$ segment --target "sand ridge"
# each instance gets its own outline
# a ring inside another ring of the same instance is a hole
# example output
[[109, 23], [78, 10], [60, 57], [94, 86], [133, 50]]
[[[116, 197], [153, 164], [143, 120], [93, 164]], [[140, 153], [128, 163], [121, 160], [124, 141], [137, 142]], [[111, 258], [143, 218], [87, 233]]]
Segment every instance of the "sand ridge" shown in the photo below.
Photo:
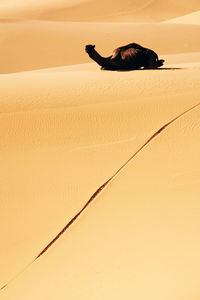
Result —
[[76, 220], [92, 202], [101, 192], [104, 188], [106, 188], [109, 183], [119, 174], [121, 170], [123, 170], [130, 161], [147, 145], [164, 130], [170, 125], [189, 112], [199, 106], [200, 106], [200, 102], [194, 106], [181, 114], [166, 124], [164, 125], [146, 141], [121, 167], [104, 183], [99, 187], [86, 203], [82, 209], [73, 217], [70, 221], [58, 234], [37, 256], [35, 259], [36, 260], [48, 250], [61, 236]]
[[[20, 279], [18, 281], [21, 286], [20, 280], [23, 284], [23, 281], [25, 280], [25, 276], [27, 278], [26, 281], [26, 286], [27, 284], [29, 285], [28, 281], [30, 280], [28, 279], [33, 277], [32, 276], [35, 276], [34, 273], [36, 274], [38, 273], [37, 269], [42, 262], [41, 260], [41, 263], [39, 265], [37, 264], [30, 269], [28, 273], [26, 271], [26, 276], [25, 274], [21, 277], [22, 279], [18, 278]], [[82, 285], [82, 295], [85, 299], [89, 296], [88, 291], [87, 284], [84, 288]], [[60, 247], [58, 248], [56, 247], [53, 252], [51, 250], [50, 257], [50, 262], [54, 261], [53, 257], [57, 255], [57, 250], [55, 250], [60, 248]], [[51, 296], [47, 289], [45, 289], [45, 297], [49, 297], [51, 299], [52, 296], [53, 298], [55, 294]], [[29, 288], [27, 291], [26, 296], [32, 297], [31, 296], [33, 292], [33, 290], [32, 289], [31, 294], [29, 293], [30, 287]], [[69, 288], [64, 291], [65, 297], [68, 295], [69, 295]], [[63, 280], [64, 274], [61, 279], [61, 286], [65, 285], [66, 284]], [[70, 282], [73, 285], [77, 285], [77, 277], [74, 283], [71, 279]], [[66, 253], [66, 249], [65, 249], [63, 254], [62, 254], [62, 256], [64, 259], [63, 255], [64, 254], [65, 257]], [[124, 260], [123, 259], [121, 263], [119, 262], [122, 268]], [[46, 285], [46, 280], [43, 280], [43, 286]], [[37, 291], [36, 293], [37, 296], [40, 300], [40, 296]], [[48, 261], [49, 254], [48, 254], [46, 259], [44, 260], [47, 261]], [[100, 211], [104, 211], [104, 215], [105, 213], [105, 207]], [[197, 116], [199, 116], [199, 110], [198, 110], [196, 115]], [[9, 297], [9, 290], [8, 288], [7, 293], [8, 297]], [[62, 266], [62, 272], [66, 273]], [[55, 281], [55, 278], [53, 274], [50, 276], [53, 277]], [[79, 251], [79, 256], [81, 256], [82, 250], [80, 253]], [[70, 235], [73, 239], [74, 234]], [[74, 264], [72, 264], [71, 267], [74, 268]], [[78, 282], [79, 286], [81, 286], [79, 280]], [[109, 293], [109, 288], [107, 287], [107, 293], [108, 291]], [[89, 217], [93, 216], [91, 215], [93, 214], [89, 214]], [[24, 292], [23, 293], [22, 291], [21, 296], [23, 296]], [[77, 295], [77, 291], [75, 294], [75, 298]], [[186, 132], [184, 132], [184, 134], [189, 134]], [[71, 249], [68, 249], [68, 256], [69, 254], [69, 250]], [[116, 267], [112, 266], [114, 267], [114, 270], [116, 270]], [[73, 292], [75, 292], [75, 290], [73, 287]], [[168, 295], [170, 291], [168, 288]], [[80, 227], [83, 228], [84, 224]], [[86, 255], [85, 251], [84, 250], [84, 255]], [[78, 263], [80, 263], [79, 259], [78, 258]], [[131, 167], [131, 173], [133, 172]], [[109, 218], [111, 222], [111, 217], [109, 217]], [[11, 296], [12, 294], [12, 288], [11, 290]], [[104, 294], [106, 291], [104, 290], [103, 291]], [[191, 128], [191, 126], [189, 131], [190, 133]], [[68, 266], [67, 270], [69, 268], [69, 264], [68, 265]], [[125, 173], [126, 175], [127, 171], [125, 171]], [[180, 190], [178, 188], [179, 192], [180, 194]], [[61, 245], [66, 245], [62, 243]], [[44, 267], [44, 272], [46, 272]], [[97, 227], [95, 227], [96, 229], [97, 231]], [[90, 279], [91, 281], [91, 277], [89, 277]], [[9, 299], [9, 298], [5, 298], [5, 299]], [[94, 206], [93, 211], [95, 208]], [[128, 241], [129, 239], [125, 240]], [[66, 261], [66, 257], [65, 260], [63, 261]], [[180, 289], [179, 294], [181, 291]], [[115, 224], [114, 222], [113, 226]], [[89, 269], [87, 270], [92, 270], [90, 269]], [[91, 272], [92, 274], [94, 273], [92, 272]], [[139, 283], [142, 284], [142, 283], [143, 282]], [[126, 179], [127, 181], [127, 176]], [[135, 222], [134, 224], [136, 225]], [[131, 228], [130, 226], [129, 229]], [[164, 254], [165, 256], [165, 251]], [[77, 255], [76, 258], [77, 260]], [[73, 270], [72, 268], [71, 271]], [[43, 279], [45, 278], [44, 276]], [[104, 279], [105, 281], [105, 276]], [[35, 283], [35, 278], [34, 281]], [[58, 281], [57, 284], [58, 286]], [[38, 289], [36, 290], [39, 291]], [[52, 288], [51, 291], [52, 293]], [[101, 292], [102, 294], [102, 289]], [[161, 292], [160, 290], [159, 293]], [[112, 247], [111, 245], [110, 247]], [[97, 268], [99, 268], [98, 266]], [[93, 274], [92, 276], [94, 276]], [[88, 278], [87, 276], [86, 278]], [[190, 115], [191, 117], [191, 114]], [[184, 118], [183, 119], [184, 121]], [[173, 129], [173, 126], [172, 127]], [[173, 133], [173, 130], [172, 131]], [[111, 190], [112, 192], [112, 189]], [[162, 192], [162, 189], [161, 190]], [[107, 207], [107, 204], [106, 205]], [[127, 222], [127, 219], [126, 220]], [[88, 231], [88, 228], [87, 229]], [[74, 230], [73, 231], [74, 233]], [[169, 237], [168, 238], [169, 240]], [[80, 239], [79, 240], [80, 242]], [[84, 244], [83, 245], [84, 247]], [[109, 255], [110, 257], [110, 254]], [[130, 270], [129, 271], [130, 273]], [[35, 272], [36, 270], [36, 273]], [[31, 274], [32, 272], [32, 275]], [[69, 281], [69, 278], [68, 279]], [[63, 290], [63, 287], [62, 288]], [[15, 291], [15, 288], [14, 289]], [[91, 291], [91, 288], [90, 289]], [[119, 293], [119, 290], [118, 291]], [[187, 292], [188, 294], [188, 291]], [[61, 294], [60, 295], [61, 297]]]

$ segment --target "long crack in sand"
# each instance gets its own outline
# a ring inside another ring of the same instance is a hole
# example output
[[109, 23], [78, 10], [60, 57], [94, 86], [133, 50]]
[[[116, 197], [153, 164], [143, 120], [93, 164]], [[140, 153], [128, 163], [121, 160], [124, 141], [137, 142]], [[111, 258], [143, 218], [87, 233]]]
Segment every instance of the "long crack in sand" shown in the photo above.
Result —
[[23, 271], [20, 272], [17, 276], [12, 279], [0, 289], [1, 290], [2, 290], [7, 287], [9, 283], [10, 283], [14, 280], [21, 274], [35, 261], [41, 256], [55, 243], [76, 220], [94, 200], [107, 186], [126, 166], [137, 154], [155, 138], [170, 125], [187, 113], [199, 106], [200, 106], [200, 103], [199, 103], [188, 109], [170, 121], [164, 125], [153, 134], [136, 152], [118, 169], [109, 179], [98, 188], [83, 207], [67, 224], [55, 237], [37, 256], [30, 264], [25, 267]]

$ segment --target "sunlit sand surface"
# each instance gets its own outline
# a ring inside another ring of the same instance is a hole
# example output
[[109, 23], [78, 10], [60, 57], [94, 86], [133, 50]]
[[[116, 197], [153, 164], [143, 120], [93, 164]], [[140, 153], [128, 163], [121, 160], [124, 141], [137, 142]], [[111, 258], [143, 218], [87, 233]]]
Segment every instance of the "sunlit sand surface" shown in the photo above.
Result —
[[199, 25], [200, 23], [200, 11], [195, 12], [190, 14], [187, 14], [183, 16], [176, 18], [166, 21], [166, 22], [170, 23], [185, 24], [195, 24]]
[[[0, 259], [0, 298], [6, 300], [124, 299], [153, 300], [197, 300], [200, 296], [199, 280], [200, 274], [199, 242], [200, 220], [200, 138], [200, 46], [199, 1], [184, 1], [180, 4], [169, 1], [129, 1], [90, 1], [83, 0], [71, 1], [31, 1], [3, 0], [0, 5], [0, 41], [1, 45], [0, 66], [0, 128], [1, 132], [0, 147], [0, 163], [1, 167], [0, 184], [1, 193], [0, 212], [1, 236]], [[96, 44], [96, 48], [102, 56], [110, 56], [114, 48], [131, 42], [136, 42], [154, 50], [165, 63], [163, 67], [155, 70], [138, 70], [126, 72], [101, 71], [99, 66], [90, 59], [84, 50], [86, 44]]]

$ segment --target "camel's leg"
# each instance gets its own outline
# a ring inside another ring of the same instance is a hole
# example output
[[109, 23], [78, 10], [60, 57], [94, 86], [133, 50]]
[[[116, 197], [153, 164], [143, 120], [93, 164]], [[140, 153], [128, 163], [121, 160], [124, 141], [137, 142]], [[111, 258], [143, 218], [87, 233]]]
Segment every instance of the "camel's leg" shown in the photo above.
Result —
[[148, 69], [155, 69], [163, 65], [164, 61], [165, 60], [158, 60], [158, 56], [155, 54], [153, 53], [149, 56], [147, 65], [143, 68]]
[[158, 59], [158, 55], [153, 51], [149, 49], [148, 49], [146, 53], [146, 59], [147, 57], [146, 64], [144, 66], [145, 69], [155, 69], [163, 65], [164, 60], [160, 60]]
[[147, 69], [153, 69], [157, 68], [157, 60], [155, 56], [154, 55], [150, 55], [152, 56], [149, 56], [147, 64], [144, 68]]
[[159, 60], [155, 62], [150, 62], [146, 67], [145, 65], [144, 69], [154, 69], [158, 68], [162, 66], [164, 62], [164, 60]]
[[157, 61], [150, 64], [147, 68], [150, 69], [154, 69], [158, 68], [162, 66], [164, 62], [164, 60], [157, 60]]
[[159, 67], [163, 65], [165, 60], [161, 59], [162, 60], [158, 60], [157, 63], [157, 67]]
[[111, 71], [116, 70], [117, 70], [117, 68], [113, 66], [108, 66], [106, 67], [101, 67], [101, 70], [113, 70]]

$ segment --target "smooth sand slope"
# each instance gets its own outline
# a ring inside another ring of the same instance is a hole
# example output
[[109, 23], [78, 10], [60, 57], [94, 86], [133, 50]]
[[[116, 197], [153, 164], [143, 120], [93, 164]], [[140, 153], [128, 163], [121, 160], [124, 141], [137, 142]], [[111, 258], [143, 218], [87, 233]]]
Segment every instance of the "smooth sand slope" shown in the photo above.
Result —
[[[1, 236], [0, 259], [0, 287], [6, 286], [0, 292], [0, 299], [7, 300], [123, 299], [127, 298], [173, 300], [196, 300], [200, 297], [199, 280], [199, 200], [200, 100], [200, 28], [198, 24], [130, 23], [127, 11], [128, 2], [115, 1], [116, 11], [112, 7], [113, 1], [107, 2], [107, 9], [113, 12], [113, 20], [123, 21], [126, 16], [126, 23], [98, 23], [109, 19], [102, 7], [99, 19], [100, 2], [94, 1], [47, 1], [30, 3], [7, 0], [0, 4], [0, 15], [3, 19], [0, 24], [1, 55], [0, 60], [0, 135], [0, 187], [1, 191], [0, 212]], [[95, 43], [101, 55], [109, 55], [115, 47], [129, 42], [138, 42], [155, 50], [166, 62], [162, 69], [125, 72], [111, 72], [101, 71], [98, 65], [92, 62], [83, 50], [86, 43]], [[191, 1], [190, 5], [185, 1], [180, 5], [169, 2], [168, 9], [163, 9], [165, 3], [161, 0], [130, 4], [129, 12], [132, 17], [136, 8], [138, 18], [146, 18], [148, 9], [151, 9], [153, 21], [159, 15], [161, 20], [187, 14], [198, 9], [198, 1]], [[114, 178], [95, 198], [79, 217], [41, 257], [34, 261], [37, 256], [73, 218], [82, 208], [96, 191], [115, 174]], [[69, 22], [69, 12], [73, 21], [76, 12], [77, 22]], [[159, 129], [172, 121], [163, 131]], [[84, 23], [87, 19], [96, 23]], [[96, 12], [91, 20], [91, 11]]]
[[176, 18], [166, 21], [168, 23], [185, 24], [196, 24], [200, 25], [200, 11], [199, 11], [189, 14]]
[[100, 0], [53, 0], [41, 1], [10, 0], [1, 2], [0, 7], [0, 18], [5, 19], [15, 18], [20, 19], [34, 19], [62, 21], [73, 21], [78, 22], [82, 21], [87, 22], [111, 22], [154, 22], [163, 21], [172, 18], [178, 17], [199, 10], [200, 6], [199, 0], [182, 0], [181, 3], [179, 1], [167, 0], [169, 1], [161, 0], [158, 1], [154, 0], [136, 0], [132, 1], [128, 0], [118, 0], [112, 1]]
[[[4, 198], [2, 199], [1, 220], [2, 228], [6, 228], [1, 239], [4, 246], [1, 250], [1, 285], [5, 283], [23, 269], [48, 243], [88, 200], [92, 193], [118, 169], [152, 135], [161, 127], [179, 114], [199, 102], [199, 69], [188, 69], [123, 72], [102, 72], [98, 70], [57, 72], [53, 71], [24, 73], [6, 76], [1, 76], [2, 92], [1, 108], [3, 112], [1, 116], [1, 159], [2, 173], [1, 180]], [[197, 147], [199, 140], [195, 139], [191, 147]], [[48, 299], [44, 294], [42, 294], [41, 299]], [[144, 176], [144, 184], [149, 180]], [[23, 291], [18, 299], [23, 299]], [[115, 206], [115, 197], [113, 201], [111, 205]], [[106, 227], [102, 227], [102, 236]], [[20, 91], [20, 98], [15, 95]], [[174, 198], [181, 198], [174, 193]], [[8, 288], [3, 291], [7, 295]], [[186, 166], [185, 173], [189, 172]], [[172, 172], [172, 177], [177, 174]], [[149, 195], [149, 200], [154, 196]], [[141, 199], [137, 191], [136, 195]], [[192, 173], [192, 178], [196, 176]]]
[[[81, 105], [71, 103], [71, 107], [48, 107], [38, 101], [37, 105], [21, 108], [19, 112], [15, 112], [15, 105], [1, 116], [5, 149], [1, 154], [3, 170], [4, 203], [1, 220], [2, 226], [7, 228], [6, 233], [2, 238], [6, 253], [1, 255], [4, 282], [12, 275], [16, 274], [39, 253], [46, 244], [89, 198], [96, 189], [106, 180], [153, 134], [163, 125], [199, 101], [198, 70], [167, 71], [136, 71], [138, 82], [143, 82], [144, 88], [142, 94], [131, 94], [133, 73], [97, 74], [100, 81], [104, 82], [107, 75], [107, 89], [100, 94], [97, 88], [97, 101], [93, 104], [88, 102], [88, 98], [81, 99]], [[151, 283], [159, 281], [159, 290], [156, 297], [163, 299], [189, 293], [191, 288], [193, 293], [199, 291], [192, 279], [198, 275], [194, 269], [198, 261], [198, 253], [195, 242], [195, 233], [199, 225], [198, 205], [199, 189], [198, 173], [199, 123], [199, 107], [180, 120], [174, 123], [146, 147], [113, 182], [86, 212], [66, 235], [42, 258], [17, 280], [2, 291], [2, 299], [35, 299], [54, 299], [58, 293], [61, 300], [68, 296], [76, 300], [81, 289], [82, 299], [97, 299], [113, 292], [112, 282], [115, 286], [114, 298], [120, 299], [125, 288], [127, 295], [139, 296], [139, 287], [144, 284], [150, 288], [150, 297], [155, 297], [155, 286]], [[113, 95], [119, 95], [109, 103], [109, 78], [116, 81], [116, 88], [112, 90]], [[184, 266], [189, 263], [190, 251], [194, 260], [190, 264], [190, 282], [183, 272]], [[148, 89], [153, 88], [155, 80], [158, 85], [153, 95], [147, 97]], [[129, 98], [122, 99], [120, 93], [129, 87]], [[186, 256], [183, 248], [186, 242], [188, 260], [181, 261], [181, 255]], [[60, 82], [63, 75], [70, 77], [73, 83], [73, 72], [59, 74]], [[26, 86], [29, 78], [30, 82], [36, 82], [31, 74], [26, 76]], [[12, 81], [21, 78], [23, 82], [24, 75], [13, 75]], [[124, 76], [124, 81], [117, 87], [119, 76]], [[133, 278], [137, 285], [133, 292], [131, 283]], [[179, 280], [174, 291], [174, 275]], [[58, 75], [54, 73], [45, 76], [49, 79]], [[94, 79], [95, 73], [90, 71], [87, 75]], [[144, 299], [146, 295], [144, 290], [139, 299]], [[179, 87], [180, 76], [184, 89]], [[163, 92], [168, 86], [168, 96]], [[148, 278], [154, 268], [153, 278]], [[175, 265], [170, 265], [171, 260], [176, 261]], [[86, 75], [84, 71], [79, 78]], [[15, 194], [15, 205], [12, 199]], [[38, 75], [40, 83], [42, 77]]]

